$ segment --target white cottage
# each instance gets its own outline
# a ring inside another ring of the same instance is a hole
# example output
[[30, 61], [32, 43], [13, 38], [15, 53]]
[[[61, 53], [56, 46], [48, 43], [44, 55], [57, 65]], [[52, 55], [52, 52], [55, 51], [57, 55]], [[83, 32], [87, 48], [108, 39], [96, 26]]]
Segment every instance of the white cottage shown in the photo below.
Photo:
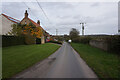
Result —
[[2, 31], [0, 34], [1, 35], [5, 35], [12, 29], [11, 25], [14, 24], [21, 22], [20, 21], [13, 18], [4, 14], [1, 14], [0, 17], [1, 21], [0, 19], [0, 26], [2, 29], [0, 31]]

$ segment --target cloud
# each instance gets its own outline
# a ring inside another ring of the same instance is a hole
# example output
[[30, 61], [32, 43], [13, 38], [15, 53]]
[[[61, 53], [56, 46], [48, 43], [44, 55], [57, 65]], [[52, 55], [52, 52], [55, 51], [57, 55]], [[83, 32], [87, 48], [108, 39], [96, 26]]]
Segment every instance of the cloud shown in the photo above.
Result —
[[94, 3], [90, 6], [95, 7], [100, 6], [100, 3], [98, 2]]
[[25, 7], [23, 4], [24, 3], [12, 2], [9, 3], [7, 2], [3, 3], [2, 4], [2, 9], [3, 13], [5, 13], [10, 16], [16, 18], [20, 20], [24, 17], [24, 13], [26, 8]]
[[42, 7], [42, 8], [46, 14], [50, 21], [49, 23], [48, 19], [47, 19], [44, 14], [36, 2], [25, 2], [25, 4], [22, 2], [10, 2], [6, 3], [3, 3], [2, 7], [3, 11], [3, 12], [12, 17], [16, 18], [20, 20], [24, 17], [24, 13], [26, 9], [28, 9], [27, 6], [30, 8], [28, 11], [29, 13], [29, 17], [36, 22], [39, 19], [41, 21], [42, 25], [43, 28], [52, 34], [55, 34], [57, 28], [59, 34], [69, 34], [70, 29], [74, 27], [80, 31], [81, 31], [81, 27], [79, 23], [81, 22], [85, 22], [87, 23], [85, 29], [85, 34], [98, 34], [105, 33], [112, 34], [117, 32], [117, 20], [118, 16], [117, 7], [117, 3], [100, 3], [92, 2], [94, 3], [88, 2], [52, 2], [40, 2], [40, 4]]

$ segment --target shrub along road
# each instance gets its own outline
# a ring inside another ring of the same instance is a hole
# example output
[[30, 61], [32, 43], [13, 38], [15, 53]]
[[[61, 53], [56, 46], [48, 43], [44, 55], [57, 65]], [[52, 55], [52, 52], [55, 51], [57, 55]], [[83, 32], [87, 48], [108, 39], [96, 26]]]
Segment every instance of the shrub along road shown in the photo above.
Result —
[[118, 55], [106, 52], [101, 50], [97, 48], [91, 47], [90, 45], [77, 43], [73, 43], [71, 44], [72, 46], [80, 55], [92, 69], [97, 73], [98, 77], [103, 78], [118, 78], [120, 77], [119, 68], [120, 68]]
[[46, 58], [56, 51], [60, 46], [58, 45], [53, 44], [49, 43], [45, 43], [47, 44], [37, 45], [22, 45], [16, 46], [6, 47], [2, 49], [3, 52], [2, 57], [3, 61], [2, 59], [3, 64], [2, 62], [2, 68], [3, 72], [2, 74], [3, 78], [8, 78], [14, 75], [19, 72], [20, 72], [25, 69], [31, 66], [37, 62], [38, 62]]

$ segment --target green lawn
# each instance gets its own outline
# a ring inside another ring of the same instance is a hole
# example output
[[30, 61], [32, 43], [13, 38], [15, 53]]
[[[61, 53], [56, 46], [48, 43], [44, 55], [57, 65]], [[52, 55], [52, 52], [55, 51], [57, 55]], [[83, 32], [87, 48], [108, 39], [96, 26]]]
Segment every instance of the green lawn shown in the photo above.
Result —
[[3, 64], [2, 68], [3, 72], [2, 74], [3, 78], [8, 78], [14, 75], [19, 72], [20, 72], [25, 69], [31, 66], [37, 62], [38, 62], [46, 58], [57, 50], [60, 46], [54, 44], [48, 43], [40, 45], [23, 45], [8, 47], [3, 48], [2, 51], [3, 51], [2, 56], [3, 60], [2, 63], [3, 61], [2, 65]]
[[97, 48], [92, 47], [88, 45], [77, 43], [71, 43], [72, 46], [80, 55], [86, 62], [95, 72], [98, 76], [100, 78], [118, 78], [120, 77], [119, 73], [120, 75], [118, 67], [120, 67], [119, 63], [118, 56], [114, 54], [108, 53]]

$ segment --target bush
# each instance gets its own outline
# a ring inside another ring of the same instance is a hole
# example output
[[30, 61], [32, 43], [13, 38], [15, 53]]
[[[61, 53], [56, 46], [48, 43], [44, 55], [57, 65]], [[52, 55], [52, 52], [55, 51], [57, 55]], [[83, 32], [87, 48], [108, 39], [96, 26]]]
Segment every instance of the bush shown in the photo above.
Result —
[[105, 40], [105, 41], [108, 45], [108, 51], [118, 53], [120, 53], [120, 36], [108, 36], [110, 37], [106, 37]]
[[29, 34], [25, 34], [27, 35], [24, 35], [25, 39], [25, 44], [29, 45], [34, 44], [36, 44], [36, 37], [33, 36]]
[[25, 44], [24, 39], [24, 37], [12, 36], [7, 36], [3, 35], [2, 38], [2, 47], [5, 47], [17, 45], [21, 45]]
[[74, 39], [73, 38], [73, 42], [78, 43], [89, 44], [89, 41], [93, 38], [86, 36], [80, 36], [82, 37], [78, 37]]
[[52, 43], [62, 44], [62, 42], [60, 41], [48, 41]]

